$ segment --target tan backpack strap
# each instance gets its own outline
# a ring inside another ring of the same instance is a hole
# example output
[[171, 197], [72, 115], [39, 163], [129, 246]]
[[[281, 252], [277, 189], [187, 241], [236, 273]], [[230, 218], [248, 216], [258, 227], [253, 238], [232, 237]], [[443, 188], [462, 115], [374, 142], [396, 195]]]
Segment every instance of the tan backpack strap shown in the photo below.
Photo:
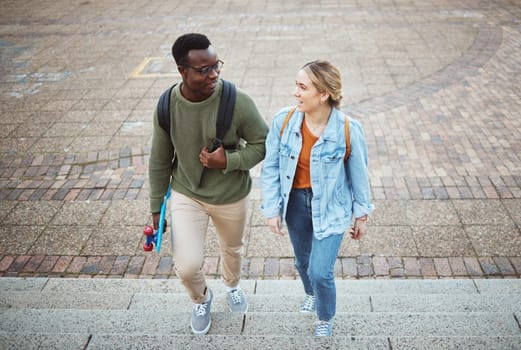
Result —
[[349, 122], [349, 118], [346, 114], [345, 119], [345, 132], [346, 146], [346, 150], [344, 158], [344, 161], [347, 161], [348, 157], [349, 159], [351, 147], [350, 146], [350, 135]]
[[283, 124], [281, 128], [280, 135], [281, 138], [282, 136], [284, 131], [292, 115], [296, 109], [298, 107], [294, 106], [296, 107], [291, 108], [287, 115], [286, 116]]

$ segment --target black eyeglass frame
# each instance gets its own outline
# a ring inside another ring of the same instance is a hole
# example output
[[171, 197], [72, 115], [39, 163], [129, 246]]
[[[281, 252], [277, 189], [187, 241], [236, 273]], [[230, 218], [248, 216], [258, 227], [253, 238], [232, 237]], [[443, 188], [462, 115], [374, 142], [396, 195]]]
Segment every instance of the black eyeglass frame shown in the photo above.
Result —
[[214, 65], [209, 65], [201, 67], [194, 67], [187, 64], [182, 64], [183, 67], [190, 68], [205, 76], [209, 75], [211, 71], [215, 70], [218, 74], [224, 65], [223, 61], [219, 59]]

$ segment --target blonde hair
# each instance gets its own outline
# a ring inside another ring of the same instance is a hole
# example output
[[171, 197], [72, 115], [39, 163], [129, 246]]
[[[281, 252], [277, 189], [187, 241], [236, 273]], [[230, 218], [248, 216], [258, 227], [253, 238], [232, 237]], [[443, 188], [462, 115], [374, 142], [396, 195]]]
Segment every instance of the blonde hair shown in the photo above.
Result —
[[342, 89], [341, 74], [339, 69], [326, 60], [315, 60], [305, 64], [301, 69], [305, 71], [311, 81], [314, 85], [318, 92], [323, 93], [325, 92], [329, 94], [329, 101], [330, 105], [339, 109], [342, 98]]

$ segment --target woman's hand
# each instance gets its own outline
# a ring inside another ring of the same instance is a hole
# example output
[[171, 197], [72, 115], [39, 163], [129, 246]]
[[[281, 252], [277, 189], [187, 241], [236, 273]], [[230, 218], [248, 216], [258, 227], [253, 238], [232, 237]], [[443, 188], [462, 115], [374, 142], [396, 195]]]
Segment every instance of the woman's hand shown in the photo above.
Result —
[[353, 239], [357, 240], [361, 239], [363, 235], [365, 235], [366, 231], [366, 227], [367, 215], [356, 219], [354, 225], [350, 230], [350, 234]]
[[280, 236], [284, 236], [284, 232], [282, 231], [281, 230], [281, 217], [280, 215], [278, 216], [267, 219], [269, 229], [274, 233], [280, 235]]

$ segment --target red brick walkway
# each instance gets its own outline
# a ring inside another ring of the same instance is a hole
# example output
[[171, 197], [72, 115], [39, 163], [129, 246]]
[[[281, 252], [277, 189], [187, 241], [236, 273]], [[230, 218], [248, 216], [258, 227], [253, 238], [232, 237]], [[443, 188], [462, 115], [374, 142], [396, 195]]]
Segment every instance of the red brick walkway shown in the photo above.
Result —
[[[335, 267], [335, 277], [342, 279], [406, 278], [521, 278], [521, 257], [451, 257], [447, 258], [407, 257], [379, 257], [362, 256], [338, 258]], [[22, 255], [18, 256], [8, 255], [2, 256], [0, 260], [0, 275], [7, 277], [32, 277], [133, 278], [175, 278], [173, 257], [161, 257], [153, 254], [144, 256], [38, 256]], [[246, 279], [297, 279], [293, 258], [259, 258], [243, 259], [242, 276]], [[219, 258], [210, 257], [205, 259], [204, 272], [210, 278], [220, 278], [220, 269]]]

